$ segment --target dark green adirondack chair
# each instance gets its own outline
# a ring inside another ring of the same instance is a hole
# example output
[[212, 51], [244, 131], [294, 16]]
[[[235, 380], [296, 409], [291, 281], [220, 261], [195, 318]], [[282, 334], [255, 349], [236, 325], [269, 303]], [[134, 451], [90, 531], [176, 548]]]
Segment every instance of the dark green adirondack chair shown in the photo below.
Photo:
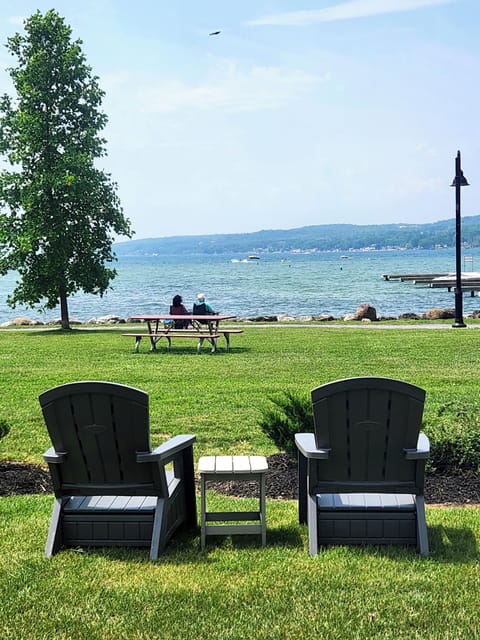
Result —
[[152, 451], [150, 446], [148, 394], [132, 387], [106, 382], [78, 382], [58, 386], [38, 396], [53, 446], [44, 455], [52, 477], [55, 499], [45, 552], [48, 558], [62, 546], [150, 546], [150, 559], [156, 559], [174, 532], [182, 525], [197, 527], [193, 458], [193, 444], [195, 437], [191, 435], [176, 436]]
[[317, 553], [319, 546], [331, 544], [387, 544], [416, 545], [422, 555], [428, 555], [428, 542], [424, 503], [424, 466], [429, 454], [429, 439], [420, 432], [425, 396], [425, 390], [405, 382], [386, 378], [362, 377], [341, 380], [323, 385], [311, 391], [314, 416], [314, 433], [296, 435], [295, 439], [299, 454], [299, 521], [308, 524], [309, 550], [312, 555]]

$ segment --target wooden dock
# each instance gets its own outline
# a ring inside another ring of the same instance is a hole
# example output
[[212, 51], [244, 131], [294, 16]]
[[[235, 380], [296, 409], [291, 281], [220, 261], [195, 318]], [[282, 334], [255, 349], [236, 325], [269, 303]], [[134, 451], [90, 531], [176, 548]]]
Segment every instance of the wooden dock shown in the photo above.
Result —
[[382, 276], [384, 280], [388, 281], [392, 280], [409, 281], [420, 282], [424, 283], [427, 282], [431, 282], [435, 278], [440, 277], [444, 277], [452, 275], [451, 273], [440, 272], [438, 273], [427, 273], [393, 274], [383, 274]]
[[[415, 284], [421, 284], [426, 285], [431, 288], [446, 288], [449, 292], [454, 290], [456, 286], [456, 274], [451, 272], [447, 273], [421, 273], [399, 274], [383, 274], [382, 276], [385, 281], [391, 281], [395, 280], [403, 282], [412, 282]], [[474, 296], [476, 291], [480, 291], [480, 272], [463, 272], [461, 275], [461, 284], [462, 292], [469, 292], [472, 297]]]

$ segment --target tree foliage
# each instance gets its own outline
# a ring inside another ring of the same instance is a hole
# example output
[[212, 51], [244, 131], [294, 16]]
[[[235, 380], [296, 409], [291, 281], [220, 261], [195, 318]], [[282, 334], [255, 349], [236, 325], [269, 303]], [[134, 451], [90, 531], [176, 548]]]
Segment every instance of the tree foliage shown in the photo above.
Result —
[[106, 125], [107, 117], [100, 109], [104, 93], [81, 51], [81, 40], [72, 41], [70, 28], [53, 9], [43, 15], [38, 11], [25, 21], [25, 34], [18, 33], [7, 40], [7, 48], [17, 60], [18, 66], [8, 69], [17, 97], [5, 95], [0, 98], [0, 151], [8, 161], [11, 168], [0, 173], [0, 275], [15, 269], [21, 276], [7, 302], [13, 307], [18, 303], [30, 306], [41, 304], [50, 310], [60, 304], [63, 328], [69, 328], [67, 298], [78, 291], [103, 295], [116, 274], [115, 268], [106, 266], [115, 260], [112, 245], [115, 234], [131, 236], [130, 222], [124, 216], [117, 193], [117, 187], [109, 175], [95, 166], [95, 160], [105, 155], [105, 140], [98, 134]]

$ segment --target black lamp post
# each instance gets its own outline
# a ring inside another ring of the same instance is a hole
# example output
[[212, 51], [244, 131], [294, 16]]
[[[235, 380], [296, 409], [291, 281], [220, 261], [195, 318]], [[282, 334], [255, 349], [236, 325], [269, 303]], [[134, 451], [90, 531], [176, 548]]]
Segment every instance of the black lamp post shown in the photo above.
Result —
[[451, 185], [455, 187], [456, 215], [456, 275], [455, 298], [455, 322], [452, 326], [457, 328], [466, 327], [463, 318], [463, 299], [461, 275], [461, 201], [460, 192], [462, 186], [468, 186], [469, 184], [463, 174], [461, 167], [461, 158], [460, 151], [457, 151], [457, 155], [455, 161], [455, 177]]

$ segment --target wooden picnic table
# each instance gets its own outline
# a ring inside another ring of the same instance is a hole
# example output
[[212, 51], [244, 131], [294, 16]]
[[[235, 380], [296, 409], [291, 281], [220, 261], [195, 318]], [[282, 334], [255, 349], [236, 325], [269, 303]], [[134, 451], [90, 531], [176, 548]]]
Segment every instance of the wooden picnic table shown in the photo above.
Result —
[[[169, 349], [173, 337], [198, 339], [197, 351], [199, 352], [205, 339], [212, 345], [212, 353], [216, 351], [218, 336], [223, 335], [226, 341], [226, 347], [229, 351], [230, 343], [230, 334], [235, 333], [242, 333], [243, 329], [225, 329], [220, 327], [221, 322], [235, 318], [235, 315], [217, 314], [207, 314], [203, 315], [191, 314], [145, 314], [130, 317], [132, 321], [147, 322], [147, 333], [125, 333], [124, 336], [135, 337], [135, 351], [138, 352], [141, 339], [145, 337], [149, 337], [151, 346], [150, 351], [156, 351], [156, 344], [162, 337], [166, 338]], [[175, 320], [190, 321], [192, 328], [182, 329], [175, 329]]]

